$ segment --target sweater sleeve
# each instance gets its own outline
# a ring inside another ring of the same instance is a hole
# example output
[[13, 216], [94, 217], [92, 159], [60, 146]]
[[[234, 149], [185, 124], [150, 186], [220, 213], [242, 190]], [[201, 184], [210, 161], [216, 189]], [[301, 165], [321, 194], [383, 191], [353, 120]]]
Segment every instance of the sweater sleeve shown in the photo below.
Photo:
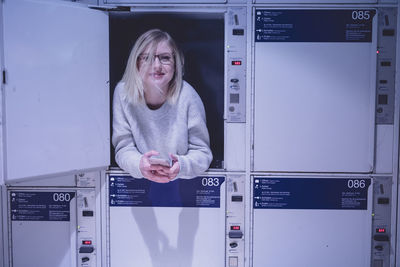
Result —
[[192, 178], [202, 174], [202, 173], [208, 169], [213, 157], [209, 144], [209, 133], [206, 125], [205, 110], [202, 102], [199, 96], [196, 94], [191, 100], [188, 109], [188, 152], [184, 155], [179, 155], [178, 160], [180, 164], [180, 171], [177, 178]]
[[115, 159], [117, 163], [123, 170], [127, 172], [134, 177], [139, 178], [143, 177], [139, 168], [139, 165], [142, 154], [138, 151], [131, 131], [130, 126], [128, 121], [123, 107], [124, 103], [122, 99], [122, 90], [124, 89], [123, 84], [118, 84], [115, 90], [113, 100], [113, 129], [112, 142], [115, 149]]

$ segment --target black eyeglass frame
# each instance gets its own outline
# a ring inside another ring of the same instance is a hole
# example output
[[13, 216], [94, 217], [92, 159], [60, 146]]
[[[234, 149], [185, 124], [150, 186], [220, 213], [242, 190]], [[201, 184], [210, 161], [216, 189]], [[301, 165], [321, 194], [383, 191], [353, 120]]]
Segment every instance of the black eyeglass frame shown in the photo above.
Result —
[[[156, 54], [152, 55], [151, 63], [155, 61], [155, 58], [158, 58], [159, 62], [164, 65], [171, 65], [175, 62], [174, 53], [163, 53], [159, 54]], [[138, 57], [138, 62], [146, 62], [146, 63], [150, 62], [150, 54], [140, 54]], [[164, 59], [163, 57], [164, 55]]]

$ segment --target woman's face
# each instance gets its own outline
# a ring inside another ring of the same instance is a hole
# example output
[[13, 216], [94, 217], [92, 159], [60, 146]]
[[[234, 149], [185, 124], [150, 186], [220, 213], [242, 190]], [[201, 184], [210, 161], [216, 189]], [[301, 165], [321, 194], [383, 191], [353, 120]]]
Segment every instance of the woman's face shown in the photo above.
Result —
[[153, 58], [149, 58], [149, 49], [146, 49], [139, 57], [139, 70], [145, 89], [161, 89], [164, 93], [167, 92], [169, 84], [172, 79], [174, 75], [175, 67], [174, 58], [172, 50], [169, 46], [166, 41], [163, 41], [158, 44], [154, 52]]

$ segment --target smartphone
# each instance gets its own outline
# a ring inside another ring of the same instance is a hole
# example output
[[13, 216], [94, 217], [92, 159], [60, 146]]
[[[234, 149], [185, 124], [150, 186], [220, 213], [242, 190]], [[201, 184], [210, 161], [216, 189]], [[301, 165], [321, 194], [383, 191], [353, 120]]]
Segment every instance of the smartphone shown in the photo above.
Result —
[[171, 163], [173, 162], [167, 160], [163, 158], [155, 157], [150, 157], [149, 160], [150, 164], [156, 165], [160, 165], [168, 167], [171, 167]]

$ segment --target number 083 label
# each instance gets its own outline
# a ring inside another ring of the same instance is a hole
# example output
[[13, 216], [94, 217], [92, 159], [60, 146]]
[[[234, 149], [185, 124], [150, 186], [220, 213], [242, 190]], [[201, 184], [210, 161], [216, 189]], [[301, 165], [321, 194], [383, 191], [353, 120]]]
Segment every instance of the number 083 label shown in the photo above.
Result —
[[133, 207], [190, 207], [213, 208], [219, 208], [221, 203], [221, 187], [224, 183], [226, 177], [216, 176], [202, 176], [191, 179], [177, 179], [171, 182], [163, 184], [155, 183], [145, 179], [139, 179], [128, 176], [114, 175], [109, 177], [109, 203], [111, 207], [120, 207], [124, 206]]

